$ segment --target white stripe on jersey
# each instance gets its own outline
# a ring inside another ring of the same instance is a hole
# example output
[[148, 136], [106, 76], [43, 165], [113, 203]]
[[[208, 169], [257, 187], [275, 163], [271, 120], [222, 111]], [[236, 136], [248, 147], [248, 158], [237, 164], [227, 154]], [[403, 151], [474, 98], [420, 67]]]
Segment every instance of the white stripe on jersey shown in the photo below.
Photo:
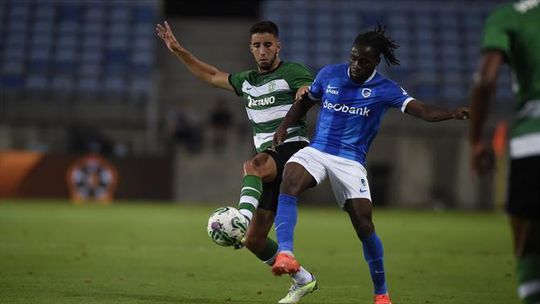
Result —
[[[273, 140], [274, 132], [270, 133], [258, 133], [254, 135], [254, 142], [256, 147], [260, 147], [263, 143]], [[284, 142], [303, 140], [310, 141], [306, 138], [301, 136], [300, 136], [289, 138]], [[301, 129], [301, 127], [293, 127], [287, 129], [287, 133], [291, 133], [295, 131], [297, 131]]]
[[287, 104], [289, 105], [284, 105], [271, 107], [264, 109], [257, 110], [248, 108], [246, 106], [246, 111], [249, 118], [252, 122], [257, 123], [262, 123], [267, 122], [281, 118], [284, 118], [287, 113], [292, 106], [291, 104]]
[[510, 155], [512, 159], [517, 159], [532, 156], [540, 155], [540, 133], [530, 133], [519, 136], [510, 139]]
[[291, 90], [288, 83], [283, 79], [276, 79], [278, 80], [273, 80], [266, 83], [260, 86], [252, 86], [246, 79], [242, 84], [242, 92], [247, 94], [253, 97], [259, 97], [263, 95], [266, 95], [273, 92], [284, 91], [289, 91]]

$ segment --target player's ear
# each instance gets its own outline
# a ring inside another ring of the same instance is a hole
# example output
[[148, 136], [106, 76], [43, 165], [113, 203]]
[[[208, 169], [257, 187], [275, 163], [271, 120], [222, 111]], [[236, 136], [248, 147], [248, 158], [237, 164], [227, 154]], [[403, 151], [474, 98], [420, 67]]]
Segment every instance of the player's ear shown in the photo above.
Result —
[[277, 53], [279, 53], [281, 49], [281, 44], [280, 40], [277, 40], [276, 46], [277, 50]]

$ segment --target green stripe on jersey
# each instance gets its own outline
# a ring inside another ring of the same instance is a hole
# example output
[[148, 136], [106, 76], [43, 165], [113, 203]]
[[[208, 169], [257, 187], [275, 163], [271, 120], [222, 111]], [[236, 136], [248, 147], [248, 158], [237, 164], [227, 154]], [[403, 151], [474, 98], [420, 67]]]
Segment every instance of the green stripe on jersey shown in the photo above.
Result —
[[[258, 152], [263, 151], [271, 145], [272, 138], [279, 124], [286, 114], [294, 102], [295, 94], [299, 87], [306, 85], [310, 85], [313, 80], [312, 74], [302, 65], [295, 63], [287, 63], [283, 62], [273, 71], [268, 73], [260, 74], [253, 70], [230, 75], [229, 79], [236, 92], [242, 96], [246, 107], [246, 111], [252, 125], [254, 137], [254, 144]], [[306, 136], [306, 126], [305, 122], [301, 122], [296, 125], [295, 134], [289, 134], [288, 138], [292, 138], [296, 140]]]

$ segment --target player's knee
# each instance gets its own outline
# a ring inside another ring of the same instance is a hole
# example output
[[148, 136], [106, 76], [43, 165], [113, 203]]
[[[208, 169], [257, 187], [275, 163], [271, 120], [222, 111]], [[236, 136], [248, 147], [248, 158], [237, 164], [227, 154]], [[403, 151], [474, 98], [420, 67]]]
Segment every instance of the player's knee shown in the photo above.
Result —
[[257, 163], [254, 159], [250, 159], [250, 160], [245, 161], [243, 165], [245, 173], [245, 174], [250, 175], [260, 176], [260, 169], [257, 164]]
[[287, 175], [284, 175], [282, 181], [280, 185], [280, 193], [291, 195], [299, 195], [300, 191], [300, 187], [297, 183], [293, 183], [290, 178], [287, 178]]
[[246, 174], [251, 175], [255, 175], [263, 178], [266, 173], [265, 170], [265, 165], [266, 159], [268, 156], [260, 154], [257, 155], [251, 159], [244, 162], [244, 169]]

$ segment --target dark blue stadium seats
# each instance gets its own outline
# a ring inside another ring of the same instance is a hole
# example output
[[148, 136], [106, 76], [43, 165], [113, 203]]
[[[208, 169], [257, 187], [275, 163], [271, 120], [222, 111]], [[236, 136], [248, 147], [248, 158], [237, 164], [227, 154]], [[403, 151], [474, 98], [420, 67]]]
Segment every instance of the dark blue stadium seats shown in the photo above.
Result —
[[[0, 89], [15, 91], [23, 90], [31, 95], [33, 91], [46, 91], [52, 94], [65, 95], [70, 92], [79, 92], [73, 97], [102, 96], [111, 94], [118, 96], [132, 91], [138, 101], [148, 99], [152, 88], [154, 61], [154, 26], [156, 19], [158, 0], [75, 0], [58, 0], [52, 1], [30, 0], [0, 0], [0, 74]], [[137, 84], [135, 91], [133, 82]]]
[[[388, 68], [383, 64], [379, 65], [379, 70], [402, 84], [420, 99], [435, 99], [444, 102], [467, 102], [468, 87], [475, 67], [480, 54], [479, 50], [485, 18], [496, 5], [505, 1], [499, 0], [490, 1], [486, 0], [472, 1], [461, 0], [445, 1], [410, 0], [392, 1], [340, 0], [341, 1], [305, 0], [267, 0], [262, 3], [262, 18], [275, 21], [280, 27], [282, 40], [285, 46], [282, 51], [283, 59], [294, 60], [304, 63], [313, 71], [317, 71], [326, 64], [347, 61], [353, 39], [358, 33], [372, 28], [379, 22], [387, 25], [389, 34], [401, 46], [396, 53], [401, 62], [401, 67]], [[507, 77], [501, 80], [503, 84], [497, 95], [500, 101], [509, 100], [511, 96], [509, 80]]]

